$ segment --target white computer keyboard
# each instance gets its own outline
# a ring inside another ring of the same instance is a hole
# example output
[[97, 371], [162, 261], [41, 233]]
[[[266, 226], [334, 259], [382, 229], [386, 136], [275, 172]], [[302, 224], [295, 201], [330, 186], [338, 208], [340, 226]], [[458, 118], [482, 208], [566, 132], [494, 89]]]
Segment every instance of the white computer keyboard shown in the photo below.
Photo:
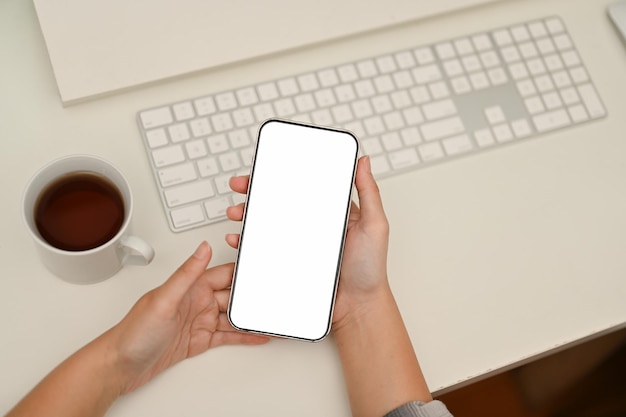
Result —
[[249, 172], [258, 128], [261, 122], [272, 116], [348, 129], [360, 139], [362, 152], [371, 156], [372, 168], [377, 178], [387, 177], [486, 149], [523, 141], [546, 132], [604, 117], [606, 110], [562, 20], [557, 17], [549, 17], [415, 48], [391, 53], [145, 110], [138, 113], [138, 122], [169, 225], [176, 232], [224, 220], [226, 207], [244, 200], [229, 190], [228, 178]]

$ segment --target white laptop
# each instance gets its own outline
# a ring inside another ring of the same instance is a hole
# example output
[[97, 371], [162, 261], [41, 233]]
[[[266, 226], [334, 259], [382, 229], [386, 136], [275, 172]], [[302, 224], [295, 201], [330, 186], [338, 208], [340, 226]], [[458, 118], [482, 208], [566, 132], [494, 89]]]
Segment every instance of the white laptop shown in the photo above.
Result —
[[48, 50], [62, 102], [67, 104], [173, 77], [213, 68], [218, 66], [409, 21], [497, 0], [394, 0], [376, 1], [354, 0], [267, 0], [263, 1], [243, 0], [33, 0]]

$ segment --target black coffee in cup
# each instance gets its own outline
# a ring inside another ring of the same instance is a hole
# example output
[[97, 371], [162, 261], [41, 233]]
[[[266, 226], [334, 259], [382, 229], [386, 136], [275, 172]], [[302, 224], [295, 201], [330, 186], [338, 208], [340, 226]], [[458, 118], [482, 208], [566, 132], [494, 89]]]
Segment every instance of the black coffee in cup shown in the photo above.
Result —
[[125, 212], [123, 197], [117, 187], [107, 179], [95, 172], [74, 172], [63, 176], [48, 184], [40, 195], [35, 205], [34, 218], [37, 229], [42, 238], [51, 245], [59, 249], [70, 251], [83, 251], [95, 248], [102, 245], [110, 240], [116, 235], [123, 225]]

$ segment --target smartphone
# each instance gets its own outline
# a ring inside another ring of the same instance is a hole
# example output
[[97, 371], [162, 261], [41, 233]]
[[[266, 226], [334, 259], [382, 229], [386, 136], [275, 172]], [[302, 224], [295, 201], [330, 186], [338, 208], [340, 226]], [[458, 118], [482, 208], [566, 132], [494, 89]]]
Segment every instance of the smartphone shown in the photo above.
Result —
[[346, 131], [275, 119], [270, 119], [262, 124], [259, 131], [246, 201], [228, 311], [229, 321], [237, 330], [310, 341], [320, 341], [329, 333], [342, 256], [358, 154], [358, 142], [355, 136]]

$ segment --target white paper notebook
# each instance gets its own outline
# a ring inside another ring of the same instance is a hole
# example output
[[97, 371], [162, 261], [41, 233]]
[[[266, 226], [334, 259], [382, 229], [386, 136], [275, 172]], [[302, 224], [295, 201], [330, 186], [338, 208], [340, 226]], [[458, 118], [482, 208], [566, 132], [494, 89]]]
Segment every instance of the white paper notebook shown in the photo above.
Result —
[[351, 0], [271, 0], [257, 1], [235, 0], [34, 0], [35, 6], [52, 64], [62, 102], [68, 104], [113, 92], [238, 61], [409, 21], [497, 0], [397, 0], [375, 1]]

